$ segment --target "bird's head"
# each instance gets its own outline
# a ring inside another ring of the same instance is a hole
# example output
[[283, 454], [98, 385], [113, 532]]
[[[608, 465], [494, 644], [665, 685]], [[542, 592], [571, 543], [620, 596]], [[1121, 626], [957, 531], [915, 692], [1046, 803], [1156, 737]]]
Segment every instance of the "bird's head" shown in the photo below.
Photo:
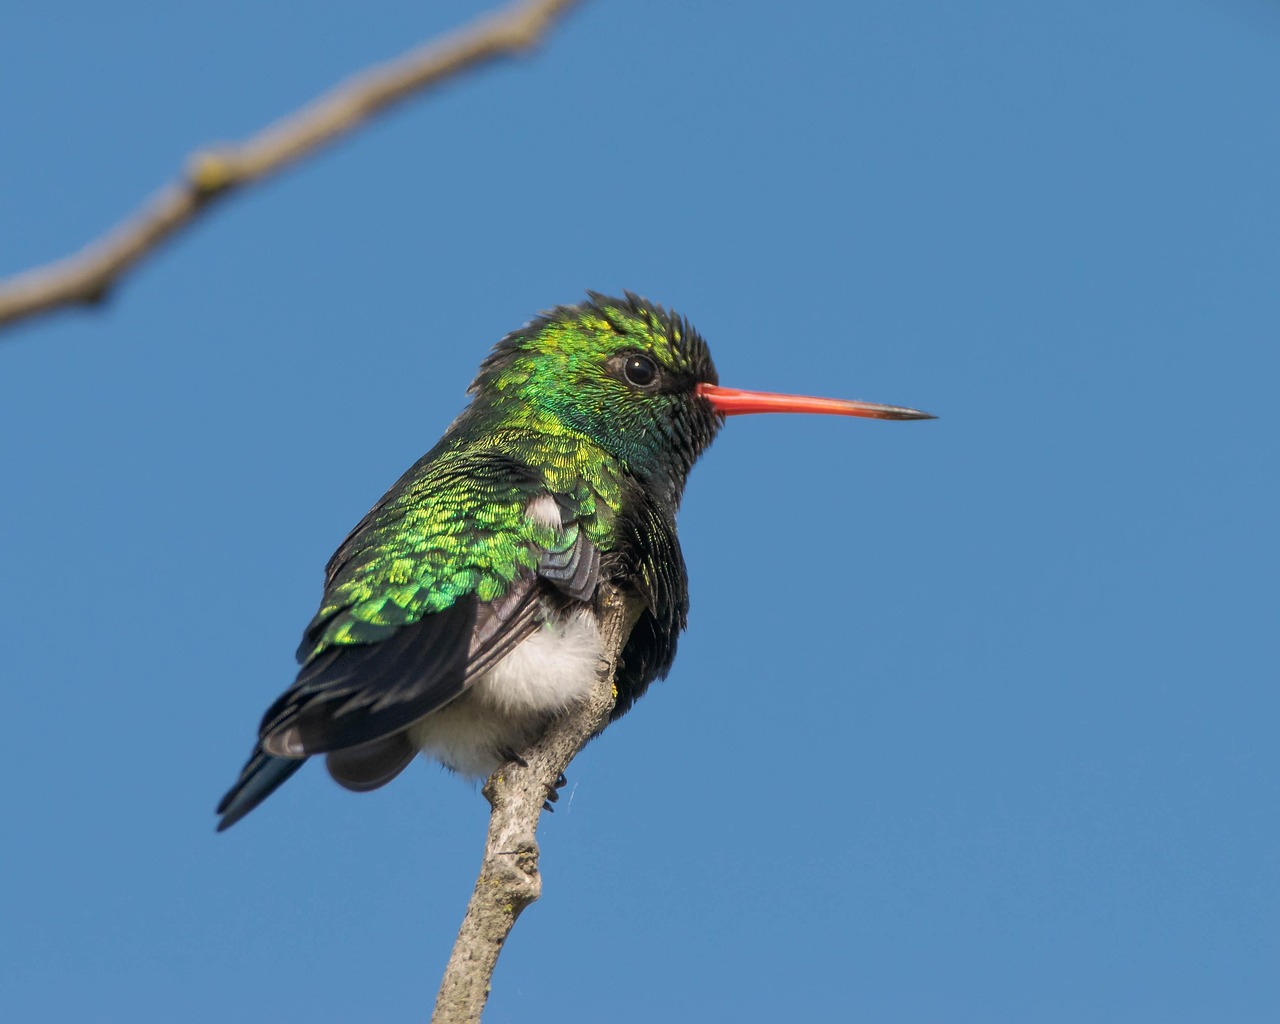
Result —
[[543, 428], [563, 427], [588, 436], [642, 479], [665, 478], [679, 486], [701, 452], [711, 442], [723, 420], [711, 404], [697, 396], [698, 386], [717, 384], [717, 374], [705, 341], [685, 320], [631, 293], [620, 299], [589, 292], [589, 301], [573, 307], [557, 307], [501, 340], [484, 362], [470, 390], [478, 401], [537, 416]]
[[678, 493], [690, 468], [717, 433], [726, 416], [755, 412], [811, 412], [895, 419], [931, 418], [927, 414], [894, 406], [722, 388], [706, 342], [687, 320], [629, 292], [619, 299], [590, 292], [588, 301], [572, 307], [557, 307], [501, 340], [484, 362], [470, 390], [477, 402], [538, 417], [543, 429], [559, 426], [585, 434], [643, 479], [669, 481]]

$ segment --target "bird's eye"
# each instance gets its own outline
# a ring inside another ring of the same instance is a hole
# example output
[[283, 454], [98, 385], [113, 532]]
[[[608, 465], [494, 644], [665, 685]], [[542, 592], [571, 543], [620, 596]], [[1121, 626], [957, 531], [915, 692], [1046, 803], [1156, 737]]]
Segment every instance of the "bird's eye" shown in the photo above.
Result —
[[632, 355], [626, 359], [623, 368], [623, 373], [627, 382], [636, 387], [646, 387], [652, 384], [657, 376], [657, 368], [653, 360], [644, 355]]

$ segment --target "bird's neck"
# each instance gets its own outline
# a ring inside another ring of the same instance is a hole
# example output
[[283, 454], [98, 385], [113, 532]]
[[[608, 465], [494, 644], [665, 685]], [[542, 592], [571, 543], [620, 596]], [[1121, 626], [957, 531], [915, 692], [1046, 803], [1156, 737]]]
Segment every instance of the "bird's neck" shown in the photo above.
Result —
[[478, 399], [456, 420], [442, 440], [441, 447], [474, 446], [490, 447], [541, 472], [551, 490], [572, 495], [585, 488], [596, 502], [603, 502], [615, 514], [622, 511], [627, 492], [637, 484], [674, 515], [682, 495], [687, 465], [674, 466], [642, 443], [648, 439], [623, 439], [607, 444], [560, 420], [554, 413], [524, 404], [514, 408]]

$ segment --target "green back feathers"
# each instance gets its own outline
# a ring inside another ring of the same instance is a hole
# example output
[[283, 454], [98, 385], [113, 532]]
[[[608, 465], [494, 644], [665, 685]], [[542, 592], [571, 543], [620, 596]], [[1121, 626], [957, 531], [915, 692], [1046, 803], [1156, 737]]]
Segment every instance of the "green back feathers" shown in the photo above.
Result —
[[531, 571], [537, 563], [539, 547], [559, 544], [554, 530], [529, 518], [524, 511], [538, 490], [537, 478], [494, 452], [452, 451], [409, 473], [361, 523], [334, 557], [323, 603], [308, 631], [308, 655], [330, 646], [376, 642], [429, 613], [443, 611], [463, 595], [474, 593], [483, 601], [497, 598], [522, 570]]

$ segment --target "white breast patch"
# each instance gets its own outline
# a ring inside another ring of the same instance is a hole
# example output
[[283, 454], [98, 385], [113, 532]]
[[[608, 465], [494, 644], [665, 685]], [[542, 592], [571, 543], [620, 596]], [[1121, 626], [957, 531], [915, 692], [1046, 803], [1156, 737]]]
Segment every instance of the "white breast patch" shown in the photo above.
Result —
[[504, 752], [517, 752], [537, 738], [549, 719], [590, 693], [603, 652], [596, 620], [590, 609], [581, 609], [561, 622], [544, 624], [468, 688], [462, 696], [410, 727], [409, 737], [423, 752], [457, 771], [471, 776], [487, 776], [504, 761]]

